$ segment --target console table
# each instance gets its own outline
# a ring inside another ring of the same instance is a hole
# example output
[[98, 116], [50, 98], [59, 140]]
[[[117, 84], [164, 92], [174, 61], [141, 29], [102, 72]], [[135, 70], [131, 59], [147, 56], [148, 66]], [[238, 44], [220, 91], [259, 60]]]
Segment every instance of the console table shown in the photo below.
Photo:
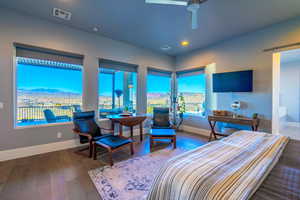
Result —
[[219, 116], [213, 115], [215, 116], [208, 116], [208, 121], [211, 128], [211, 131], [209, 139], [210, 142], [213, 136], [215, 140], [216, 138], [217, 140], [217, 136], [229, 136], [226, 134], [219, 133], [215, 131], [215, 126], [217, 122], [222, 122], [234, 124], [250, 126], [253, 131], [257, 131], [258, 129], [259, 123], [259, 119], [248, 118], [240, 117], [233, 118], [232, 116]]

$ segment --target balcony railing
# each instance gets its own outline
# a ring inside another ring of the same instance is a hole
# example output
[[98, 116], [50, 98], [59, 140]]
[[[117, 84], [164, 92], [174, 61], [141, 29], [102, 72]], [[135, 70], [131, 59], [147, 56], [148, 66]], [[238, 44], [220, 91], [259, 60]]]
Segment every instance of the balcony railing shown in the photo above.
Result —
[[80, 110], [80, 106], [78, 105], [71, 105], [69, 106], [22, 106], [17, 108], [17, 125], [23, 126], [27, 125], [31, 125], [47, 123], [46, 117], [44, 113], [45, 110], [49, 110], [57, 117], [62, 116], [66, 116], [64, 120], [65, 121], [70, 121], [73, 115], [73, 112]]

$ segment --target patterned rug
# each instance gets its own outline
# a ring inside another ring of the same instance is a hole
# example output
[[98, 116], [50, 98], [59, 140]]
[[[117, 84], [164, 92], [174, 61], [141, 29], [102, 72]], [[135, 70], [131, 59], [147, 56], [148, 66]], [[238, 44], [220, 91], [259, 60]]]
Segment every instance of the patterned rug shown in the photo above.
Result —
[[103, 200], [142, 200], [146, 199], [149, 190], [155, 177], [159, 170], [166, 161], [170, 158], [184, 152], [181, 150], [161, 150], [154, 153], [139, 157], [135, 157], [131, 159], [114, 164], [113, 167], [107, 166], [100, 168], [95, 169], [88, 172], [94, 184]]

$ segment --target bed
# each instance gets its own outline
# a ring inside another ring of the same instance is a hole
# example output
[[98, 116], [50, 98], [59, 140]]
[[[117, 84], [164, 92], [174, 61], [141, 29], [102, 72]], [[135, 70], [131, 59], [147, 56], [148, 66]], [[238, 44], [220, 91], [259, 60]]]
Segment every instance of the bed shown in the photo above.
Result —
[[300, 198], [300, 141], [294, 140], [290, 140], [286, 146], [279, 161], [271, 171], [267, 177], [255, 193], [251, 199], [252, 200], [299, 200]]
[[211, 142], [204, 146], [187, 153], [178, 156], [168, 161], [158, 174], [150, 191], [147, 200], [173, 199], [180, 200], [189, 200], [202, 199], [209, 200], [252, 199], [256, 200], [293, 199], [299, 199], [300, 183], [300, 178], [299, 174], [300, 170], [299, 156], [300, 142], [289, 140], [284, 136], [248, 131], [239, 131], [232, 135], [219, 141]]

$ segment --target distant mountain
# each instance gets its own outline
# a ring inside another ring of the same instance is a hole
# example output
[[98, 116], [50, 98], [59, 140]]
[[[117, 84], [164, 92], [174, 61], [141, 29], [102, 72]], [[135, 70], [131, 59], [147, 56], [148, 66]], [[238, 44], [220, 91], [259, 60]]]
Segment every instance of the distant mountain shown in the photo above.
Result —
[[35, 92], [39, 92], [44, 93], [42, 92], [51, 93], [55, 93], [64, 92], [64, 91], [57, 89], [50, 89], [40, 88], [36, 88], [38, 89], [33, 89], [29, 91]]
[[57, 89], [38, 88], [34, 88], [36, 89], [18, 89], [18, 91], [16, 91], [20, 94], [35, 95], [54, 95], [52, 94], [59, 95], [80, 95], [80, 93], [70, 92]]
[[162, 93], [149, 93], [147, 94], [148, 98], [161, 98], [170, 97], [168, 94]]

